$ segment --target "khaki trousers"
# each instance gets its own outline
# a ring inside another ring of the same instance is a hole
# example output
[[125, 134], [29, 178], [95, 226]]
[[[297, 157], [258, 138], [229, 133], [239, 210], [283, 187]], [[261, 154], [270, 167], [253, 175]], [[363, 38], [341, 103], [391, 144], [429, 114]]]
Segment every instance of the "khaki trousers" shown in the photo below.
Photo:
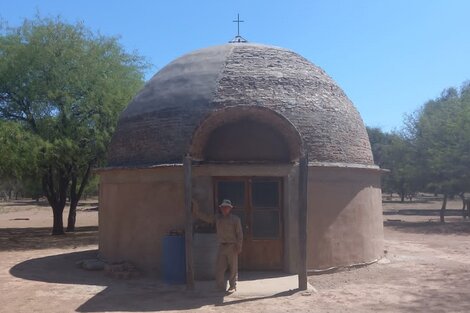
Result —
[[229, 244], [219, 244], [217, 259], [216, 264], [216, 274], [215, 272], [217, 288], [221, 290], [226, 290], [225, 273], [228, 268], [229, 272], [229, 286], [235, 288], [238, 276], [238, 255], [236, 245], [234, 242]]

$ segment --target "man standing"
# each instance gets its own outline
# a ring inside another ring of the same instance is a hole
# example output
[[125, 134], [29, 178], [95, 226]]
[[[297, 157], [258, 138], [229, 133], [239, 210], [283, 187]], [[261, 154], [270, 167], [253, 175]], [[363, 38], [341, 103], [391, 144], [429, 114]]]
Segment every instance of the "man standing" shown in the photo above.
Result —
[[215, 215], [205, 213], [199, 211], [197, 203], [193, 200], [193, 212], [195, 216], [209, 223], [214, 223], [215, 221], [218, 244], [218, 251], [216, 265], [216, 274], [215, 272], [217, 288], [222, 291], [226, 291], [225, 272], [229, 269], [229, 287], [228, 292], [231, 293], [236, 291], [236, 286], [238, 275], [238, 254], [240, 254], [242, 250], [243, 235], [240, 218], [237, 216], [230, 213], [233, 207], [230, 200], [225, 199], [219, 206], [220, 213]]

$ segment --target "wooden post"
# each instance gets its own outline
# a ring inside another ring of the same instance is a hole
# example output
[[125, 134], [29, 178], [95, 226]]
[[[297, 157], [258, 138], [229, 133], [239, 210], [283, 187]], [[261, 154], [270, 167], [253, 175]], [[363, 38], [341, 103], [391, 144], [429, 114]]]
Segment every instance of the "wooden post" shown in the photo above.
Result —
[[193, 290], [194, 288], [193, 258], [193, 223], [191, 206], [192, 204], [192, 162], [190, 156], [186, 156], [183, 161], [184, 177], [184, 181], [185, 211], [186, 215], [185, 236], [186, 269], [186, 281], [188, 290]]
[[299, 261], [298, 272], [299, 290], [307, 290], [307, 223], [308, 225], [307, 219], [308, 215], [307, 210], [307, 206], [308, 192], [307, 188], [308, 180], [308, 155], [302, 155], [299, 161], [299, 230]]

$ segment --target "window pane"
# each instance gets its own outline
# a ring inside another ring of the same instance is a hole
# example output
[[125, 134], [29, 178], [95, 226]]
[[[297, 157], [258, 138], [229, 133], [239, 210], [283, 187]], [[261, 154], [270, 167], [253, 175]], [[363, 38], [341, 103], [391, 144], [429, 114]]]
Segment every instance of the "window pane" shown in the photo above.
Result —
[[233, 206], [238, 207], [244, 207], [245, 189], [245, 183], [242, 181], [218, 181], [218, 199], [219, 203], [217, 205], [225, 199], [231, 200]]
[[253, 212], [253, 239], [272, 238], [279, 238], [280, 234], [279, 219], [279, 210], [258, 210]]
[[279, 190], [278, 188], [279, 182], [275, 181], [253, 181], [252, 186], [252, 203], [253, 207], [268, 207], [273, 208], [273, 207], [277, 208], [279, 205]]

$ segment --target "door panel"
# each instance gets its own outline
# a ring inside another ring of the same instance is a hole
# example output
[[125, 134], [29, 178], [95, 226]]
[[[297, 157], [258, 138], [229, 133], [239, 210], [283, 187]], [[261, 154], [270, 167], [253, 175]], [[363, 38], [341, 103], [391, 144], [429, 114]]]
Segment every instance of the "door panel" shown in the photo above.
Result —
[[282, 194], [282, 182], [281, 178], [237, 177], [226, 177], [224, 178], [215, 178], [214, 184], [215, 190], [215, 202], [216, 206], [224, 199], [230, 199], [234, 206], [232, 212], [241, 218], [242, 226], [244, 234], [243, 250], [239, 258], [240, 269], [257, 270], [282, 269], [283, 249], [283, 235], [281, 196]]
[[280, 233], [279, 212], [276, 210], [254, 210], [252, 213], [252, 225], [253, 223], [252, 231], [252, 235], [253, 239], [279, 239]]

